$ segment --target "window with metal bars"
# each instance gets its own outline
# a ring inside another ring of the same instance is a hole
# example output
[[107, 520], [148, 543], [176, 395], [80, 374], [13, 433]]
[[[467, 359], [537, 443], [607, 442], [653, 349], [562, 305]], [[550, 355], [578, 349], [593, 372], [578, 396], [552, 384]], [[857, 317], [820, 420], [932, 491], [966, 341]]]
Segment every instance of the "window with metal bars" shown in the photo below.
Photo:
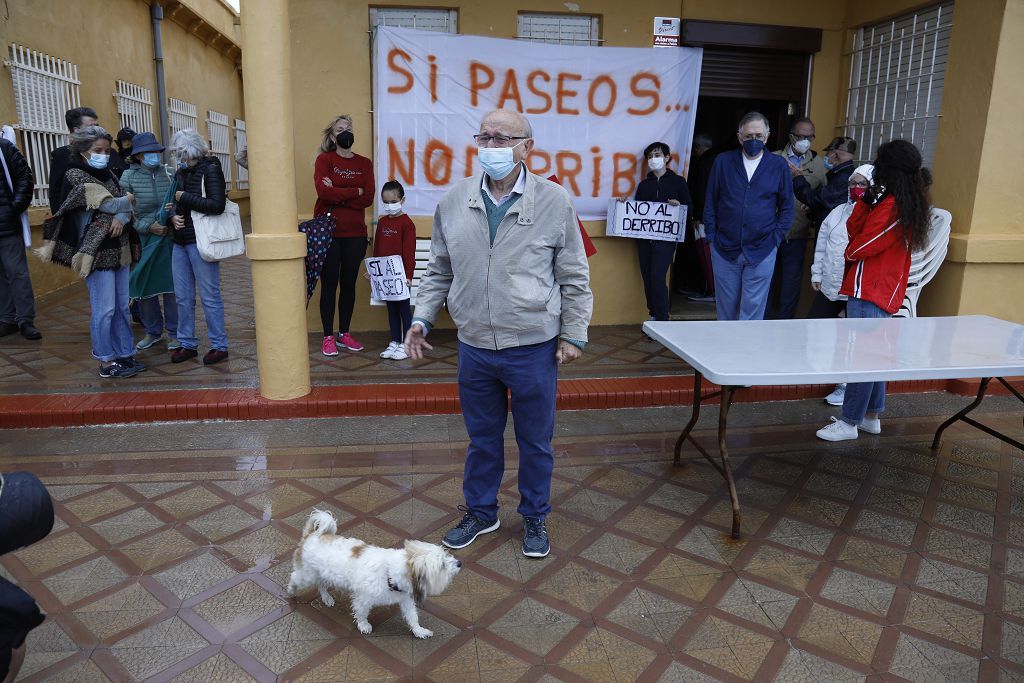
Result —
[[153, 131], [153, 112], [151, 90], [138, 85], [118, 80], [116, 84], [118, 89], [113, 95], [116, 101], [121, 128], [130, 128], [136, 132]]
[[230, 118], [226, 115], [212, 110], [208, 110], [207, 124], [210, 141], [210, 153], [219, 159], [225, 179], [226, 189], [230, 190], [232, 186], [232, 171], [233, 161], [230, 146]]
[[77, 65], [16, 44], [10, 44], [9, 59], [3, 62], [11, 74], [17, 118], [16, 128], [21, 132], [21, 147], [35, 177], [32, 205], [47, 206], [49, 199], [49, 184], [50, 156], [53, 150], [68, 143], [68, 135], [65, 116], [67, 110], [80, 106]]
[[576, 15], [546, 14], [527, 12], [520, 12], [518, 16], [518, 27], [517, 38], [532, 41], [571, 45], [589, 45], [596, 46], [603, 42], [600, 38], [600, 26], [599, 17], [591, 15]]
[[371, 30], [378, 26], [410, 28], [453, 34], [457, 33], [457, 10], [444, 9], [401, 8], [370, 8], [370, 24]]
[[[247, 147], [246, 125], [245, 120], [235, 119], [234, 123], [235, 147], [236, 154]], [[248, 172], [246, 167], [236, 164], [237, 189], [248, 189]]]
[[921, 151], [926, 165], [932, 164], [939, 127], [939, 118], [955, 2], [945, 2], [884, 22], [859, 29], [853, 37], [850, 83], [846, 113], [845, 134], [858, 140], [861, 158], [871, 160], [880, 144], [893, 139], [905, 139], [915, 144]]

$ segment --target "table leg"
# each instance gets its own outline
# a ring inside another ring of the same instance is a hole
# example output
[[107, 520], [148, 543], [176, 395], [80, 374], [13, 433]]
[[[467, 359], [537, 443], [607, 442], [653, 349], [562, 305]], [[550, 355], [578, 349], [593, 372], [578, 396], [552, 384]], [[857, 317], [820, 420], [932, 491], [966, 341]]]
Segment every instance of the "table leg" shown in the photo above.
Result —
[[701, 393], [702, 377], [701, 373], [694, 371], [694, 378], [693, 402], [691, 418], [677, 440], [674, 449], [674, 465], [679, 467], [681, 458], [681, 450], [683, 443], [699, 420], [701, 403], [702, 399]]
[[[981, 378], [978, 394], [972, 403], [941, 424], [936, 431], [932, 445], [933, 454], [938, 452], [943, 432], [956, 421], [963, 421], [990, 435], [1018, 448], [1024, 450], [1024, 444], [966, 416], [980, 405], [985, 396], [987, 388], [992, 378]], [[996, 379], [1021, 401], [1024, 402], [1024, 396], [1002, 377], [997, 377]]]
[[729, 493], [733, 514], [733, 519], [731, 535], [732, 539], [740, 539], [741, 516], [738, 497], [726, 443], [727, 417], [734, 393], [738, 387], [722, 387], [720, 403], [719, 426], [718, 430], [720, 455], [722, 462], [722, 471], [725, 477]]

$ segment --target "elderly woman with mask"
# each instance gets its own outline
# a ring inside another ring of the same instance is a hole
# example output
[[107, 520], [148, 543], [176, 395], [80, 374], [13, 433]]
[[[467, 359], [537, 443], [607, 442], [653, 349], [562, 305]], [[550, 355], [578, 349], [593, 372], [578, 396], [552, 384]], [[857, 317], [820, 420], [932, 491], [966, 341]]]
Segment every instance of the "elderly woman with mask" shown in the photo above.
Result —
[[86, 280], [90, 299], [90, 332], [93, 356], [101, 363], [99, 374], [105, 378], [131, 377], [146, 368], [134, 359], [135, 349], [129, 314], [129, 269], [138, 252], [138, 240], [131, 225], [135, 197], [121, 188], [109, 167], [112, 136], [100, 126], [85, 126], [72, 133], [69, 146], [70, 159], [63, 183], [57, 211], [44, 227], [44, 245], [35, 252], [42, 260], [71, 268]]
[[219, 160], [209, 154], [208, 143], [193, 129], [185, 129], [174, 134], [169, 149], [179, 163], [176, 179], [177, 190], [175, 194], [174, 213], [171, 219], [174, 244], [172, 255], [172, 272], [178, 308], [178, 337], [181, 347], [172, 353], [172, 362], [179, 363], [198, 357], [198, 340], [195, 334], [195, 300], [197, 287], [202, 302], [211, 349], [204, 355], [203, 364], [209, 365], [224, 361], [228, 356], [228, 342], [224, 320], [224, 310], [220, 287], [219, 263], [204, 261], [199, 253], [192, 218], [193, 212], [215, 215], [223, 213], [227, 199], [225, 179]]

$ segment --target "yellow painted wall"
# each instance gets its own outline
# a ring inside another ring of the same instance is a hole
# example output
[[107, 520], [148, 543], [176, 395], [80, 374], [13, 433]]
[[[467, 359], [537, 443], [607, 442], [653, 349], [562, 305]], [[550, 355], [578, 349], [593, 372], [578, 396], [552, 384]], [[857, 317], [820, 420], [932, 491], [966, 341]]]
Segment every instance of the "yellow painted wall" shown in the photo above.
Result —
[[[293, 80], [293, 100], [302, 105], [295, 108], [295, 155], [299, 216], [310, 217], [315, 198], [312, 182], [312, 162], [322, 129], [336, 114], [349, 113], [354, 117], [355, 152], [372, 158], [371, 69], [370, 65], [369, 4], [328, 0], [292, 0], [291, 13]], [[823, 28], [823, 45], [815, 60], [812, 82], [810, 115], [817, 120], [821, 137], [829, 138], [840, 113], [840, 65], [844, 43], [843, 20], [847, 9], [844, 2], [809, 3], [802, 0], [785, 0], [770, 3], [724, 2], [717, 0], [642, 0], [626, 3], [614, 0], [573, 2], [580, 13], [600, 15], [602, 37], [608, 46], [650, 46], [653, 17], [667, 16], [718, 21], [734, 21]], [[637, 323], [648, 318], [633, 244], [625, 240], [603, 237], [604, 223], [588, 222], [586, 226], [599, 252], [590, 261], [592, 286], [596, 297], [593, 324]], [[524, 0], [514, 3], [480, 0], [445, 4], [458, 10], [458, 32], [504, 38], [516, 36], [518, 11], [567, 13], [566, 4], [549, 0]], [[369, 290], [364, 280], [360, 278], [352, 330], [387, 329], [386, 311], [368, 306]], [[317, 300], [309, 306], [308, 321], [312, 331], [320, 328]], [[419, 237], [430, 237], [429, 219], [416, 219]], [[395, 1], [379, 4], [389, 6], [425, 6], [422, 2]], [[324, 59], [324, 45], [331, 45], [331, 59]], [[372, 210], [367, 211], [368, 226], [372, 220]], [[377, 188], [387, 179], [378, 176]]]
[[[0, 39], [5, 59], [9, 59], [9, 47], [12, 42], [76, 64], [80, 82], [80, 103], [96, 110], [101, 124], [113, 134], [120, 128], [115, 97], [117, 79], [150, 88], [154, 101], [152, 129], [157, 132], [159, 125], [149, 3], [141, 0], [20, 0], [7, 3], [11, 18], [0, 23]], [[234, 63], [170, 20], [165, 19], [162, 25], [165, 62], [165, 78], [169, 96], [197, 103], [199, 110], [198, 130], [206, 135], [206, 110], [213, 109], [237, 118], [244, 118], [241, 78]], [[36, 295], [43, 295], [77, 281], [70, 270], [46, 264], [30, 257], [30, 270]], [[238, 41], [233, 12], [219, 0], [186, 0], [214, 26], [230, 32]], [[13, 88], [8, 68], [0, 80], [0, 122], [14, 124], [17, 120]], [[30, 212], [36, 246], [42, 242], [42, 221], [50, 212], [39, 207]], [[247, 193], [234, 193], [243, 210], [247, 209]], [[75, 21], [68, 19], [71, 6], [74, 10]]]

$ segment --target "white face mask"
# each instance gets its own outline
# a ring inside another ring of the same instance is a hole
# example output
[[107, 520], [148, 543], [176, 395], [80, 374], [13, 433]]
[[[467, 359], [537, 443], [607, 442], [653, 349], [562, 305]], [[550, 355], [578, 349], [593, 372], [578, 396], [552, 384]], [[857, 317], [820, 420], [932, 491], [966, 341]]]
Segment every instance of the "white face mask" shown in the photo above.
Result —
[[482, 168], [489, 177], [495, 180], [500, 180], [508, 176], [514, 169], [516, 165], [513, 150], [525, 141], [521, 141], [512, 147], [478, 147], [478, 157]]
[[395, 216], [402, 212], [402, 202], [390, 203], [385, 202], [384, 207], [387, 214], [391, 216]]
[[650, 170], [656, 172], [661, 170], [665, 168], [665, 157], [653, 157], [648, 160], [648, 166]]
[[793, 149], [799, 154], [805, 154], [809, 149], [811, 144], [810, 140], [805, 139], [801, 139], [792, 144]]

